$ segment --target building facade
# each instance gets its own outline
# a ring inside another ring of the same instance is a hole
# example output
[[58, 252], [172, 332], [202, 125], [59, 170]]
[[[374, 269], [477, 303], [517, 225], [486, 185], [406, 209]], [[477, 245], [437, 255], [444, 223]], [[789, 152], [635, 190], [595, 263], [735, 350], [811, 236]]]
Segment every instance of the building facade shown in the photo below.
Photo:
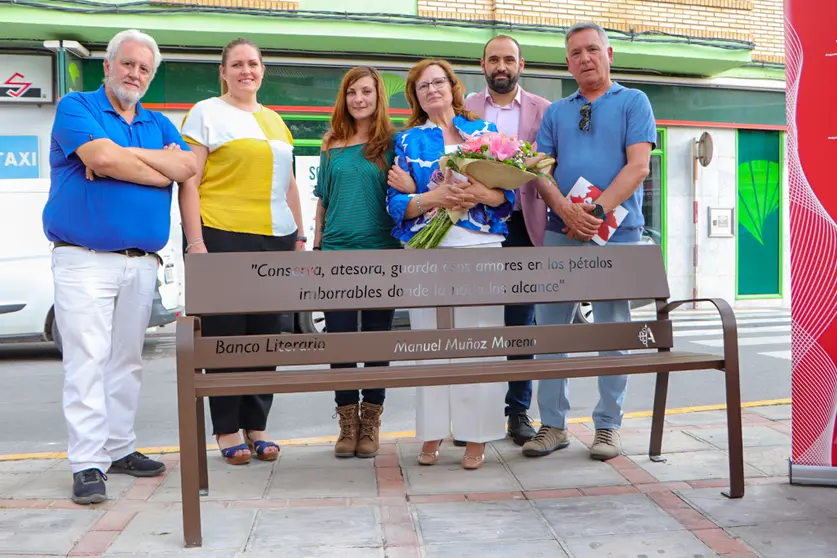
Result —
[[[164, 112], [178, 125], [194, 102], [219, 94], [218, 68], [221, 47], [236, 36], [248, 36], [263, 48], [267, 70], [259, 101], [279, 111], [294, 132], [297, 175], [301, 185], [311, 186], [316, 175], [316, 159], [342, 75], [355, 64], [373, 64], [383, 72], [395, 125], [403, 123], [408, 108], [403, 92], [406, 72], [417, 59], [431, 55], [451, 60], [471, 94], [486, 86], [478, 65], [484, 42], [498, 34], [513, 35], [521, 44], [526, 67], [521, 83], [524, 88], [554, 101], [575, 91], [576, 85], [565, 64], [564, 31], [576, 21], [594, 20], [607, 29], [614, 51], [614, 79], [627, 86], [641, 89], [649, 96], [658, 122], [658, 145], [653, 154], [651, 173], [644, 184], [647, 239], [662, 245], [674, 298], [719, 296], [743, 306], [790, 306], [788, 204], [784, 152], [785, 108], [782, 0], [395, 0], [359, 0], [337, 12], [333, 0], [152, 0], [120, 8], [116, 0], [51, 2], [32, 0], [27, 6], [0, 4], [0, 83], [26, 83], [36, 67], [47, 98], [19, 92], [22, 85], [0, 85], [0, 142], [36, 142], [38, 162], [27, 177], [48, 180], [49, 135], [56, 99], [70, 91], [96, 89], [103, 78], [102, 61], [107, 40], [122, 28], [135, 27], [150, 33], [159, 42], [165, 60], [143, 103]], [[0, 166], [0, 188], [12, 171]], [[307, 222], [313, 214], [308, 194]]]

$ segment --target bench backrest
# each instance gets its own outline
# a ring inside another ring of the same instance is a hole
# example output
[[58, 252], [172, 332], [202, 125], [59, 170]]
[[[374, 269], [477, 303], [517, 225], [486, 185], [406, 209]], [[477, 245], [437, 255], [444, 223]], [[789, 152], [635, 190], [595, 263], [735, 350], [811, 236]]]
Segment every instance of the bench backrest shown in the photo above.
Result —
[[592, 247], [486, 248], [457, 249], [232, 253], [186, 255], [186, 314], [196, 316], [224, 314], [437, 307], [437, 330], [202, 338], [196, 331], [195, 368], [233, 368], [247, 366], [321, 364], [343, 362], [386, 361], [628, 349], [663, 349], [672, 347], [671, 323], [667, 319], [625, 324], [584, 324], [552, 326], [454, 329], [453, 307], [559, 302], [630, 300], [667, 300], [670, 295], [660, 248], [652, 245]]

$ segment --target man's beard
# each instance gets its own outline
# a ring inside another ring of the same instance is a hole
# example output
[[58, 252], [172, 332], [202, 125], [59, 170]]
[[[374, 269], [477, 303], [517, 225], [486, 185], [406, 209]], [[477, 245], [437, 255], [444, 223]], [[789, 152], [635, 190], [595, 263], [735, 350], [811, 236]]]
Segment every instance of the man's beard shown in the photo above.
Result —
[[107, 86], [120, 102], [122, 104], [127, 107], [134, 107], [144, 95], [147, 90], [132, 90], [125, 87], [122, 82], [117, 81], [114, 77], [107, 77]]
[[[493, 76], [485, 75], [486, 81], [490, 89], [496, 93], [503, 94], [513, 91], [517, 85], [519, 75], [512, 75], [505, 73], [500, 73]], [[498, 82], [497, 77], [505, 77], [506, 80]]]

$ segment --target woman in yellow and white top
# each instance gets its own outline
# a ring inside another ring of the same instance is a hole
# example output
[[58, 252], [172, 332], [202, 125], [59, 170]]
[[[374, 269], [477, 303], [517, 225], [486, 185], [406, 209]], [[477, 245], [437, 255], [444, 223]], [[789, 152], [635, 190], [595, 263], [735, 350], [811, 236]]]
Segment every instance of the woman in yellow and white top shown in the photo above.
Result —
[[[257, 95], [264, 73], [261, 53], [257, 46], [247, 39], [236, 39], [224, 47], [220, 69], [222, 95], [196, 103], [184, 119], [181, 132], [197, 158], [199, 172], [180, 186], [179, 199], [187, 253], [226, 252], [290, 251], [305, 250], [299, 194], [292, 168], [293, 141], [290, 131], [278, 114], [258, 103]], [[254, 452], [260, 460], [276, 460], [280, 449], [265, 434], [267, 418], [273, 399], [271, 395], [209, 397], [214, 434], [223, 457], [231, 464], [249, 463]], [[248, 315], [207, 316], [202, 319], [202, 331], [205, 336], [251, 335], [281, 333], [281, 314]], [[238, 431], [243, 431], [244, 444]]]

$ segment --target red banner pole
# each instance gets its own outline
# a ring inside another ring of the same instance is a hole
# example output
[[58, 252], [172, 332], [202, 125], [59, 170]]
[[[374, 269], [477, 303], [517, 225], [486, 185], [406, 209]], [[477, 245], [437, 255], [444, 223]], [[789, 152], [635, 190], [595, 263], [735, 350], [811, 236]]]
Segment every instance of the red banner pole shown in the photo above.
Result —
[[790, 206], [791, 250], [792, 332], [792, 429], [791, 483], [837, 485], [837, 223], [837, 99], [835, 95], [837, 66], [837, 0], [785, 0], [785, 28], [788, 132], [787, 136]]

